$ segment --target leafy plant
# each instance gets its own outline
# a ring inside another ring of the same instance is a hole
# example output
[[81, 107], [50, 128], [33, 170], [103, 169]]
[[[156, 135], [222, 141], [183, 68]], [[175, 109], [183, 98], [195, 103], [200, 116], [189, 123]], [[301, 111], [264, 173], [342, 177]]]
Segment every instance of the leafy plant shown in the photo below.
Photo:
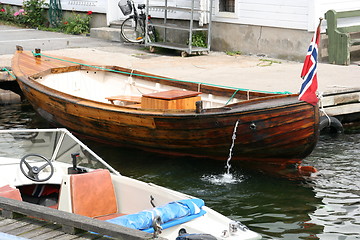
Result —
[[27, 18], [26, 13], [24, 9], [20, 9], [19, 11], [13, 13], [14, 18], [13, 19], [15, 23], [22, 25], [26, 25], [27, 21]]
[[11, 7], [7, 5], [5, 6], [1, 4], [0, 5], [0, 20], [8, 22], [10, 22], [14, 21], [14, 12], [11, 8]]
[[73, 13], [73, 15], [65, 20], [62, 27], [63, 31], [68, 34], [81, 34], [89, 32], [90, 28], [90, 23], [92, 11], [88, 11], [86, 15]]
[[192, 46], [201, 47], [206, 48], [207, 46], [207, 37], [205, 33], [203, 32], [194, 32], [194, 34], [192, 36]]
[[31, 27], [39, 27], [44, 25], [46, 21], [45, 12], [45, 8], [43, 8], [49, 5], [44, 1], [46, 0], [25, 0], [23, 3], [23, 7], [25, 12], [26, 20], [26, 24]]

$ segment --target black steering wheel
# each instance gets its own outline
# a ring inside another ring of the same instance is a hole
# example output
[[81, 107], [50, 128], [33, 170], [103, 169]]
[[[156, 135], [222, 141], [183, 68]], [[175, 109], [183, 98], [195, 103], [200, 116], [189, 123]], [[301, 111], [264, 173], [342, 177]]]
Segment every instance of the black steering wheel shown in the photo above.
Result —
[[[29, 179], [36, 182], [42, 182], [46, 181], [50, 179], [54, 173], [54, 169], [53, 165], [50, 160], [43, 156], [38, 154], [28, 154], [23, 157], [22, 158], [20, 162], [20, 169], [23, 174]], [[39, 161], [33, 161], [38, 165], [39, 162], [45, 162], [42, 166], [38, 167], [39, 166], [31, 166], [27, 159], [29, 157], [35, 157], [43, 159]], [[50, 171], [49, 175], [45, 178], [41, 179], [39, 177], [39, 173], [45, 169], [49, 164], [50, 168]], [[26, 172], [24, 169], [24, 163], [28, 171]]]

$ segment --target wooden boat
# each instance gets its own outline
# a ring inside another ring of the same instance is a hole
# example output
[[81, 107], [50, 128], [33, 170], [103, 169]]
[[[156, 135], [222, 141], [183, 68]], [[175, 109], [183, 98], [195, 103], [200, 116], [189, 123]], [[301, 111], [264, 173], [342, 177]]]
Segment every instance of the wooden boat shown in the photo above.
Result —
[[[8, 198], [22, 201], [59, 210], [58, 216], [63, 214], [59, 211], [69, 212], [72, 218], [75, 214], [84, 216], [114, 224], [120, 225], [127, 228], [123, 232], [128, 236], [110, 235], [116, 239], [152, 239], [153, 233], [162, 239], [202, 239], [206, 240], [221, 239], [237, 240], [244, 239], [261, 239], [260, 235], [250, 230], [240, 222], [236, 222], [205, 206], [203, 200], [172, 190], [151, 183], [147, 183], [123, 176], [76, 138], [67, 129], [46, 129], [24, 130], [0, 130], [0, 197]], [[87, 231], [93, 232], [99, 229], [98, 226], [92, 229], [88, 227]], [[87, 217], [82, 225], [89, 226]], [[135, 230], [143, 230], [142, 238], [139, 237], [140, 232]], [[26, 209], [22, 212], [29, 213]], [[28, 206], [32, 209], [36, 206]], [[0, 205], [3, 210], [4, 205]], [[47, 208], [43, 208], [45, 213]]]
[[216, 159], [226, 161], [228, 158], [234, 132], [236, 136], [233, 145], [231, 161], [241, 161], [283, 164], [281, 165], [296, 164], [311, 153], [317, 142], [319, 121], [318, 107], [299, 101], [297, 94], [286, 94], [266, 93], [171, 79], [117, 66], [96, 66], [87, 64], [80, 60], [49, 56], [39, 53], [34, 55], [19, 48], [14, 55], [12, 67], [22, 91], [38, 113], [52, 123], [64, 126], [70, 130], [98, 140], [173, 155], [181, 155]]

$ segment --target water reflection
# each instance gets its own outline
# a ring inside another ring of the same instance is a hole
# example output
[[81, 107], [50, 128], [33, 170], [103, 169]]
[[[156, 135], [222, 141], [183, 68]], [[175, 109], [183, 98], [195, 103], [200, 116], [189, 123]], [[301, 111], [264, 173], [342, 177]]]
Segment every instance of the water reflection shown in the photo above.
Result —
[[341, 135], [335, 140], [325, 136], [319, 144], [315, 153], [306, 160], [312, 162], [318, 169], [321, 175], [313, 181], [313, 187], [316, 194], [316, 198], [322, 199], [322, 204], [320, 204], [314, 212], [310, 214], [311, 219], [311, 223], [324, 226], [323, 233], [317, 235], [322, 239], [360, 239], [360, 157], [360, 134], [353, 134], [349, 135]]
[[[226, 175], [226, 159], [222, 162], [205, 159], [177, 158], [164, 157], [138, 150], [116, 148], [84, 140], [88, 146], [123, 174], [141, 180], [151, 182], [192, 195], [203, 198], [208, 206], [235, 220], [241, 221], [253, 230], [262, 234], [265, 239], [342, 239], [348, 240], [360, 239], [359, 233], [360, 225], [360, 143], [360, 134], [343, 135], [336, 139], [322, 137], [314, 152], [303, 163], [316, 167], [319, 171], [319, 175], [310, 181], [292, 180], [250, 170], [242, 166], [232, 164], [230, 175]], [[27, 103], [18, 105], [0, 106], [0, 128], [44, 128], [49, 127], [47, 123], [36, 115]]]

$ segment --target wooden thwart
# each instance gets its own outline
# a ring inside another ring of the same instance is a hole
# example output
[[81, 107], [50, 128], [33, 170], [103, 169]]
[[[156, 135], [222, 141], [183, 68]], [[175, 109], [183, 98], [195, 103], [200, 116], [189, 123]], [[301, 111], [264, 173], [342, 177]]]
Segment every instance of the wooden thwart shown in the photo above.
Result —
[[134, 104], [138, 104], [141, 103], [141, 96], [131, 96], [120, 95], [116, 96], [107, 97], [105, 98], [109, 101], [113, 104], [114, 104], [114, 101], [121, 101]]

